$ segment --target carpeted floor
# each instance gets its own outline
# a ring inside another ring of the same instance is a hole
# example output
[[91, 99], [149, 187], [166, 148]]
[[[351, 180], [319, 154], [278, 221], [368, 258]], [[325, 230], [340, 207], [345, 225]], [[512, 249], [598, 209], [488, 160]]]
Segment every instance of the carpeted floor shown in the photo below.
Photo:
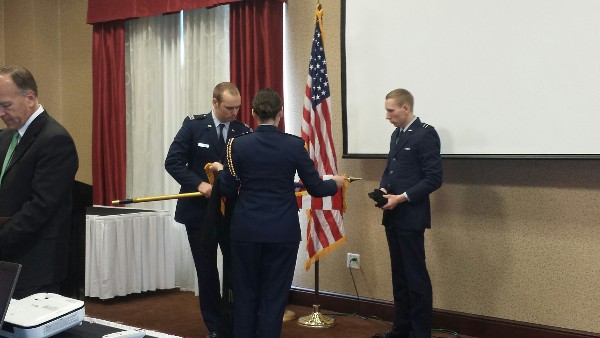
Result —
[[[161, 332], [188, 338], [204, 338], [207, 332], [201, 318], [198, 302], [198, 297], [191, 292], [181, 292], [177, 290], [160, 291], [129, 295], [125, 297], [118, 297], [108, 300], [100, 300], [96, 298], [85, 298], [85, 305], [86, 316], [102, 319], [140, 328]], [[311, 328], [302, 326], [297, 323], [297, 319], [284, 322], [281, 338], [317, 338], [332, 337], [355, 338], [367, 338], [376, 332], [384, 332], [390, 329], [390, 324], [381, 320], [370, 318], [364, 318], [352, 315], [334, 314], [330, 313], [325, 309], [321, 309], [322, 313], [335, 319], [335, 325], [330, 328]], [[295, 312], [297, 318], [312, 314], [312, 308], [293, 305], [289, 305], [287, 309]], [[442, 332], [434, 332], [431, 337], [455, 337], [453, 335]], [[469, 338], [462, 335], [460, 337]]]

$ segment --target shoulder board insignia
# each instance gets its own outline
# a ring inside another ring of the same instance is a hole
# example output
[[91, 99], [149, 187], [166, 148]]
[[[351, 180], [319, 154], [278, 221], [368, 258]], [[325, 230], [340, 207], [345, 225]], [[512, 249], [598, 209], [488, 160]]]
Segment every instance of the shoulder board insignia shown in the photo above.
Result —
[[422, 123], [421, 127], [426, 129], [427, 128], [434, 128], [433, 126], [426, 123]]
[[236, 138], [250, 134], [252, 133], [249, 131], [247, 132], [245, 132], [235, 136], [234, 138]]
[[236, 124], [244, 126], [249, 129], [252, 130], [248, 124], [241, 122], [243, 121], [238, 120], [234, 120], [230, 123], [235, 124]]
[[202, 114], [198, 115], [190, 115], [188, 116], [190, 120], [200, 119], [204, 119], [207, 115], [208, 114]]

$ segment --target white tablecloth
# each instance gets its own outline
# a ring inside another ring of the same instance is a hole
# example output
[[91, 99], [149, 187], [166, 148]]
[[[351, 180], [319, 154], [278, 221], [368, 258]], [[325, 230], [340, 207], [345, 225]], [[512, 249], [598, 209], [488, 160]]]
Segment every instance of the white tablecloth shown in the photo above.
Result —
[[148, 211], [106, 216], [86, 215], [86, 250], [85, 281], [85, 295], [102, 299], [160, 289], [169, 289], [175, 287], [175, 258], [172, 238], [176, 232], [175, 225], [170, 212], [166, 211]]

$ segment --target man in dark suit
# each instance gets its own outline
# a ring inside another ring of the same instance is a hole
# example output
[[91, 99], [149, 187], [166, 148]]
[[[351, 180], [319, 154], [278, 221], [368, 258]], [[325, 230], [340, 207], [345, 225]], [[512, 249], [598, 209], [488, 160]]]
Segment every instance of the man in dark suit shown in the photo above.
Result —
[[[269, 89], [261, 89], [254, 98], [252, 104], [252, 114], [260, 123], [255, 132], [232, 139], [228, 142], [226, 167], [219, 174], [220, 182], [220, 192], [228, 198], [237, 197], [231, 221], [231, 241], [233, 268], [234, 314], [234, 338], [280, 338], [282, 321], [292, 281], [301, 234], [294, 183], [294, 177], [296, 172], [311, 195], [316, 197], [333, 196], [344, 183], [344, 177], [336, 175], [330, 180], [322, 180], [319, 176], [301, 138], [280, 132], [277, 127], [283, 114], [281, 100], [277, 93]], [[219, 162], [212, 166], [216, 171], [224, 168]]]
[[429, 195], [442, 185], [442, 163], [440, 153], [440, 140], [435, 128], [421, 121], [413, 114], [414, 100], [412, 94], [405, 89], [396, 89], [387, 94], [385, 103], [386, 117], [397, 129], [393, 132], [386, 166], [379, 187], [384, 193], [383, 197], [387, 199], [387, 203], [381, 207], [384, 211], [383, 220], [390, 254], [391, 262], [395, 316], [392, 330], [385, 333], [375, 334], [372, 338], [431, 338], [432, 288], [425, 261], [424, 235], [425, 229], [431, 227], [431, 219]]
[[250, 131], [249, 127], [236, 119], [241, 103], [241, 98], [238, 88], [230, 82], [222, 82], [214, 88], [212, 101], [213, 109], [211, 113], [186, 117], [170, 147], [165, 162], [166, 171], [181, 185], [180, 193], [201, 192], [204, 197], [182, 199], [178, 200], [174, 220], [185, 225], [198, 278], [200, 307], [210, 337], [219, 337], [219, 332], [228, 329], [224, 313], [225, 309], [221, 297], [217, 260], [217, 246], [221, 246], [221, 251], [225, 256], [229, 240], [221, 227], [217, 227], [216, 233], [208, 230], [209, 224], [204, 224], [212, 188], [205, 171], [205, 164], [222, 160], [223, 150], [227, 139]]
[[78, 167], [78, 157], [73, 140], [65, 128], [50, 116], [38, 102], [37, 85], [33, 76], [28, 70], [20, 67], [2, 67], [0, 71], [0, 117], [8, 127], [0, 133], [0, 159], [3, 163], [0, 179], [0, 216], [12, 218], [0, 228], [0, 260], [22, 264], [22, 268], [14, 296], [18, 299], [37, 293], [44, 292], [60, 293], [60, 281], [66, 277], [68, 261], [68, 244], [71, 222], [72, 186]]

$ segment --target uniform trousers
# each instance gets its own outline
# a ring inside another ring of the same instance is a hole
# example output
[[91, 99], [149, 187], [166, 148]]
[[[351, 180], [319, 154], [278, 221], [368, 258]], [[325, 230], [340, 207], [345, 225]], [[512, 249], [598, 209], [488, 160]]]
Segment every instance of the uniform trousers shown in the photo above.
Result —
[[206, 326], [209, 332], [220, 332], [224, 337], [229, 335], [223, 334], [223, 330], [228, 330], [231, 326], [229, 313], [226, 302], [221, 296], [221, 291], [219, 273], [217, 266], [217, 247], [220, 246], [224, 259], [228, 259], [229, 243], [225, 235], [221, 231], [217, 231], [215, 236], [201, 227], [194, 227], [186, 226], [186, 230], [196, 270], [198, 281], [200, 309]]
[[293, 278], [298, 250], [300, 242], [286, 243], [261, 243], [232, 241], [231, 246], [232, 250], [234, 313], [234, 338], [279, 338], [281, 334], [282, 322]]
[[426, 267], [424, 241], [424, 231], [415, 231], [403, 230], [396, 228], [386, 227], [386, 235], [390, 254], [395, 312], [393, 331], [399, 333], [402, 337], [415, 338], [431, 338], [432, 304], [432, 288], [430, 278]]

